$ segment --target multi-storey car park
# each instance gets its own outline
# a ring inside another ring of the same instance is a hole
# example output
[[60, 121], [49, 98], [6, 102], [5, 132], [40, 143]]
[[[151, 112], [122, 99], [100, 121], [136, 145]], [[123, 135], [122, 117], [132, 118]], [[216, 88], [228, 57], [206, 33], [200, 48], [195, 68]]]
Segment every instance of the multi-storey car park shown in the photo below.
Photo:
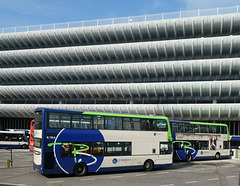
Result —
[[6, 29], [0, 29], [0, 73], [0, 128], [29, 128], [30, 122], [34, 115], [34, 110], [38, 107], [56, 108], [85, 111], [112, 112], [117, 113], [154, 115], [163, 115], [168, 117], [172, 120], [186, 120], [225, 123], [229, 125], [231, 135], [240, 135], [240, 127], [240, 15], [237, 7], [205, 10], [123, 18], [117, 18], [102, 20], [79, 22], [75, 28], [72, 23], [21, 27]]

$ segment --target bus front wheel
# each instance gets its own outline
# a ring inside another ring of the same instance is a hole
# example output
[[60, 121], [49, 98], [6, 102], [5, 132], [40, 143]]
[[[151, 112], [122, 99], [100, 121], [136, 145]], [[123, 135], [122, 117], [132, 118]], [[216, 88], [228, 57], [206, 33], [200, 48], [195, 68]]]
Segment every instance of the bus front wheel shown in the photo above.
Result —
[[152, 160], [146, 160], [144, 163], [144, 169], [145, 171], [149, 171], [153, 170], [154, 166], [154, 164]]
[[221, 157], [220, 153], [216, 153], [215, 158], [216, 160], [217, 158], [217, 160], [221, 158]]
[[87, 174], [88, 170], [88, 168], [86, 164], [84, 163], [79, 163], [75, 165], [74, 168], [73, 172], [75, 176], [83, 176]]

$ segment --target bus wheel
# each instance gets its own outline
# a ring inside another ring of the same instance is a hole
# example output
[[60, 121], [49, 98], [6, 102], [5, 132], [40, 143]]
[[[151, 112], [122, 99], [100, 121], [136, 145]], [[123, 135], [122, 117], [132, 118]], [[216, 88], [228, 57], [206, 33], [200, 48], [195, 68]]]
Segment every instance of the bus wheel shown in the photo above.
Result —
[[146, 160], [144, 163], [144, 169], [145, 171], [149, 171], [153, 170], [154, 166], [154, 164], [152, 160]]
[[217, 158], [217, 160], [221, 158], [221, 157], [220, 153], [216, 153], [215, 158], [216, 160]]
[[27, 149], [28, 147], [25, 143], [22, 147], [23, 149]]
[[86, 164], [84, 163], [79, 163], [75, 165], [73, 171], [74, 175], [77, 176], [83, 176], [87, 174], [88, 170], [88, 168]]
[[192, 155], [191, 154], [187, 154], [186, 157], [186, 161], [189, 162], [192, 160]]

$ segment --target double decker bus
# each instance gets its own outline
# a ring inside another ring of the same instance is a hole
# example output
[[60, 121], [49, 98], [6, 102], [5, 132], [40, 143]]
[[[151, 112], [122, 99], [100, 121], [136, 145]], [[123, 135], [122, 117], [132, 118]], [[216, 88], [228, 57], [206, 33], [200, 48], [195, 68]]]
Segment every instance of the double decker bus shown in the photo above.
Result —
[[89, 172], [112, 171], [117, 170], [140, 169], [142, 168], [149, 171], [155, 168], [172, 165], [172, 141], [171, 132], [168, 117], [145, 116], [135, 115], [112, 114], [106, 113], [86, 112], [41, 108], [37, 108], [35, 111], [34, 149], [34, 169], [42, 174], [57, 174], [64, 173], [79, 176], [85, 175]]
[[17, 148], [24, 148], [24, 149], [28, 148], [28, 140], [26, 134], [26, 132], [24, 131], [16, 130], [18, 131], [10, 130], [8, 131], [0, 131], [0, 148], [6, 148], [10, 149]]
[[230, 139], [228, 127], [226, 124], [212, 123], [195, 122], [175, 121], [169, 121], [170, 123], [172, 134], [174, 151], [173, 156], [174, 160], [182, 160], [189, 161], [197, 159], [211, 159], [230, 158], [231, 154], [230, 147]]
[[32, 120], [30, 125], [30, 129], [29, 142], [29, 149], [32, 153], [34, 149], [34, 120]]

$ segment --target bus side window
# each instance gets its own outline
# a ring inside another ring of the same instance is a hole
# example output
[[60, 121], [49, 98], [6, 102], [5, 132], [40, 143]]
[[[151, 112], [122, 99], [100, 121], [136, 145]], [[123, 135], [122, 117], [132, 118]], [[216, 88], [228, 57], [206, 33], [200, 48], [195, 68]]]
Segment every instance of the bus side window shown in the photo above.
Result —
[[150, 126], [150, 131], [156, 131], [156, 129], [157, 129], [155, 120], [149, 120]]
[[195, 133], [199, 133], [200, 131], [200, 126], [198, 125], [193, 125], [194, 129], [193, 127], [193, 132]]
[[133, 122], [131, 122], [130, 118], [123, 118], [123, 130], [134, 130], [134, 126]]
[[152, 120], [148, 119], [146, 121], [146, 130], [148, 131], [152, 130]]
[[172, 132], [178, 132], [178, 124], [176, 123], [172, 123]]
[[115, 125], [116, 121], [115, 122], [116, 118], [114, 117], [109, 116], [111, 117], [105, 117], [105, 129], [110, 130], [115, 130], [116, 128], [116, 123]]
[[204, 150], [209, 150], [209, 142], [207, 141], [200, 141], [199, 144], [199, 149]]
[[49, 113], [49, 117], [48, 124], [49, 128], [59, 128], [59, 121], [60, 119], [59, 114], [55, 113]]
[[70, 114], [61, 114], [60, 117], [60, 122], [59, 125], [60, 123], [60, 128], [70, 128]]
[[82, 119], [82, 115], [73, 115], [72, 118], [72, 128], [77, 128], [84, 129], [85, 128], [82, 123], [81, 121]]
[[209, 127], [206, 125], [200, 125], [200, 132], [203, 133], [209, 133]]
[[93, 128], [96, 129], [104, 129], [104, 117], [102, 116], [93, 116]]
[[139, 118], [131, 118], [131, 123], [133, 126], [132, 125], [133, 129], [133, 130], [140, 131], [141, 129], [140, 124], [141, 126], [141, 122]]
[[92, 129], [92, 116], [88, 115], [82, 115], [81, 123], [85, 129]]
[[210, 125], [209, 128], [209, 133], [216, 133], [216, 126]]
[[221, 133], [221, 127], [220, 126], [216, 126], [216, 133], [219, 134]]
[[104, 143], [102, 142], [93, 142], [91, 143], [92, 155], [97, 156], [103, 156], [104, 154]]
[[178, 132], [182, 133], [185, 132], [185, 125], [183, 124], [179, 124], [178, 127]]
[[191, 124], [186, 124], [185, 127], [185, 132], [192, 133], [193, 131], [193, 125]]
[[147, 124], [145, 119], [140, 119], [140, 130], [143, 131], [148, 131], [149, 130], [149, 126]]
[[153, 130], [160, 131], [167, 131], [168, 130], [167, 121], [165, 120], [156, 119], [158, 120], [153, 120]]
[[109, 116], [105, 117], [105, 129], [112, 130], [122, 130], [122, 119], [123, 118], [119, 117], [110, 116], [108, 117]]
[[221, 134], [227, 134], [227, 127], [223, 126], [221, 126]]
[[61, 147], [61, 157], [70, 157], [71, 156], [70, 151], [70, 145], [62, 144]]

